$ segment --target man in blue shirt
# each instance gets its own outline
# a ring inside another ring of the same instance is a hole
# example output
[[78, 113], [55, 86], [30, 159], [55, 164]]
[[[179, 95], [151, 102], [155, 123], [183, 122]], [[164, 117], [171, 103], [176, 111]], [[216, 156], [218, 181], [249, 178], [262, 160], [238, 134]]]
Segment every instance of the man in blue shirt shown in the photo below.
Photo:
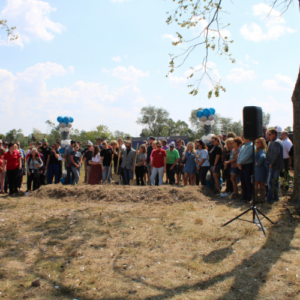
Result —
[[251, 181], [251, 177], [253, 173], [253, 146], [251, 140], [245, 138], [245, 143], [241, 148], [237, 161], [238, 166], [240, 170], [240, 176], [243, 193], [243, 200], [247, 201], [247, 202], [251, 201], [252, 187]]

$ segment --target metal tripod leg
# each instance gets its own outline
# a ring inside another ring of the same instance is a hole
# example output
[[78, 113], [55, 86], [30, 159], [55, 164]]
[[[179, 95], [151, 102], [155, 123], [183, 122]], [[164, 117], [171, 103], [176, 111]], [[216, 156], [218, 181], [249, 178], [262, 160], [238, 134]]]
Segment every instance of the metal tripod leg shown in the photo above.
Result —
[[263, 226], [257, 211], [255, 208], [253, 208], [255, 212], [257, 218], [263, 231], [266, 237], [266, 233], [264, 227], [265, 226]]
[[243, 215], [250, 211], [251, 209], [252, 211], [252, 207], [249, 208], [249, 209], [244, 212], [233, 219], [226, 223], [221, 226], [222, 227], [226, 226], [227, 225], [235, 220], [239, 218]]
[[267, 216], [258, 209], [256, 208], [259, 213], [264, 216], [267, 220], [273, 224], [276, 224], [274, 222], [270, 220]]

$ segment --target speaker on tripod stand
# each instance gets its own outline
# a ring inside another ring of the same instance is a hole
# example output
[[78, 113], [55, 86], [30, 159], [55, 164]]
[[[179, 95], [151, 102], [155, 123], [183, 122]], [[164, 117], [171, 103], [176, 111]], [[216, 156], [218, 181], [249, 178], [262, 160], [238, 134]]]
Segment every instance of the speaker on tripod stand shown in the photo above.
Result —
[[247, 106], [249, 107], [244, 107], [243, 112], [243, 121], [244, 137], [247, 139], [252, 140], [252, 148], [253, 154], [252, 152], [253, 172], [253, 183], [252, 181], [253, 189], [253, 197], [252, 206], [247, 210], [233, 219], [221, 226], [223, 227], [227, 225], [232, 222], [239, 219], [242, 216], [252, 210], [252, 223], [257, 224], [259, 223], [265, 235], [266, 235], [265, 229], [263, 225], [259, 216], [259, 213], [270, 222], [274, 224], [269, 218], [256, 207], [255, 190], [255, 140], [263, 135], [263, 125], [262, 108], [254, 106]]

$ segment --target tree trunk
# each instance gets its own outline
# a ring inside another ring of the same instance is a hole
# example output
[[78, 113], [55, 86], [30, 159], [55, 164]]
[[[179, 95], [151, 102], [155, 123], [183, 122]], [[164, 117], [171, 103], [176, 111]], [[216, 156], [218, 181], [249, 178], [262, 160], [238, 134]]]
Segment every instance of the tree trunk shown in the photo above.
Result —
[[300, 155], [298, 156], [300, 152], [300, 97], [300, 68], [299, 71], [298, 78], [297, 80], [292, 97], [293, 107], [293, 117], [294, 121], [293, 128], [293, 134], [294, 154], [294, 189], [293, 198], [296, 202], [300, 203]]

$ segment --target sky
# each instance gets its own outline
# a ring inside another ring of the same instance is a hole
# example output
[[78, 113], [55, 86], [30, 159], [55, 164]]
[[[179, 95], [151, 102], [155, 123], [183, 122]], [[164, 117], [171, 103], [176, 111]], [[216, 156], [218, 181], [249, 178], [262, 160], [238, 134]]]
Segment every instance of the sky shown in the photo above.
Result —
[[212, 75], [226, 88], [226, 93], [221, 93], [219, 98], [206, 98], [211, 84], [205, 79], [201, 84], [199, 94], [193, 98], [189, 93], [187, 76], [190, 68], [201, 65], [204, 53], [202, 47], [193, 52], [184, 65], [167, 78], [170, 53], [179, 54], [187, 45], [172, 46], [172, 41], [176, 40], [176, 31], [184, 33], [193, 38], [200, 32], [202, 24], [188, 31], [184, 31], [174, 24], [166, 25], [167, 13], [177, 8], [172, 0], [91, 0], [87, 1], [69, 0], [0, 0], [0, 19], [7, 19], [9, 26], [17, 26], [18, 40], [13, 43], [8, 42], [5, 31], [0, 29], [0, 116], [1, 124], [0, 133], [5, 133], [14, 128], [23, 130], [25, 135], [31, 134], [33, 127], [47, 133], [46, 119], [55, 123], [58, 116], [70, 116], [74, 118], [74, 128], [87, 131], [92, 130], [100, 124], [107, 125], [111, 132], [119, 130], [139, 137], [142, 127], [136, 124], [142, 107], [150, 105], [168, 110], [172, 119], [189, 122], [191, 110], [201, 107], [213, 107], [222, 116], [231, 118], [235, 121], [242, 120], [242, 111], [244, 106], [254, 105], [262, 107], [264, 111], [271, 114], [271, 126], [280, 126], [284, 128], [293, 125], [293, 119], [291, 98], [299, 69], [299, 24], [300, 13], [297, 1], [281, 17], [278, 7], [270, 13], [270, 8], [265, 2], [253, 0], [249, 1], [234, 1], [226, 4], [221, 21], [225, 24], [230, 23], [226, 33], [234, 42], [230, 47], [230, 51], [237, 62], [233, 65], [228, 59], [213, 53], [208, 57]]

